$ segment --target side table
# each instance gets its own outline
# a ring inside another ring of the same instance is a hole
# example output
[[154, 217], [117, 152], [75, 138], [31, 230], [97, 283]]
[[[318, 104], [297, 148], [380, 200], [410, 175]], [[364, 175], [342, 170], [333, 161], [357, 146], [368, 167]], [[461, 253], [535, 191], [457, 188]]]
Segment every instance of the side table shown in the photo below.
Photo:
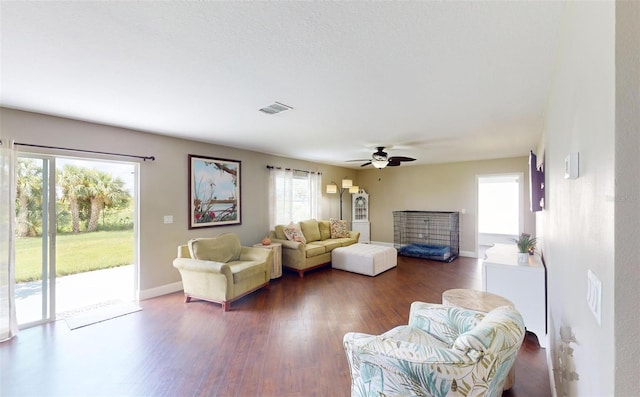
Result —
[[[453, 306], [477, 311], [486, 313], [500, 306], [515, 306], [512, 302], [498, 295], [487, 292], [465, 289], [452, 289], [443, 292], [442, 297], [442, 304], [446, 306]], [[504, 391], [511, 389], [515, 382], [515, 365], [510, 369], [505, 382]]]
[[272, 243], [268, 245], [264, 245], [259, 243], [253, 245], [253, 247], [257, 247], [267, 249], [271, 249], [273, 252], [271, 279], [278, 278], [282, 276], [282, 245], [279, 243]]

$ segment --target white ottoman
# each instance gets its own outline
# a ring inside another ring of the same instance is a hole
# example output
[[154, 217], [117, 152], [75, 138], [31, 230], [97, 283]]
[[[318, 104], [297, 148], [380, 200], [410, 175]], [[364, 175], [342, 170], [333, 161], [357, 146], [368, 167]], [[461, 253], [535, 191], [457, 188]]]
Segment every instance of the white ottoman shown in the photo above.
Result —
[[371, 276], [375, 276], [380, 273], [397, 266], [397, 249], [390, 247], [377, 245], [357, 243], [349, 246], [337, 248], [332, 251], [332, 268]]

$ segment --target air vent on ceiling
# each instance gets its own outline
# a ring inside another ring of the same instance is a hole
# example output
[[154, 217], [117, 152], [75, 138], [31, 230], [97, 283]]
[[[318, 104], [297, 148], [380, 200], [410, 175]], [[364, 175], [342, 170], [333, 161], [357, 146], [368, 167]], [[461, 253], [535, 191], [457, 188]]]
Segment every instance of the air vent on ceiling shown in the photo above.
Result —
[[279, 102], [275, 102], [275, 103], [266, 107], [259, 109], [259, 111], [260, 111], [267, 114], [276, 114], [285, 111], [293, 109], [293, 108], [287, 105], [283, 104]]

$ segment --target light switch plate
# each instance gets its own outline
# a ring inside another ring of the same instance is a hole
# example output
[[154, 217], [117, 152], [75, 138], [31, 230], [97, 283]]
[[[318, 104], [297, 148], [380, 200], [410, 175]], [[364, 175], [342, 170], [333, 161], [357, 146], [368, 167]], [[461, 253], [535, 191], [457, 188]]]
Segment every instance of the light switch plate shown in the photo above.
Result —
[[577, 179], [579, 175], [579, 153], [575, 152], [569, 154], [565, 159], [565, 168], [564, 179]]
[[173, 222], [173, 216], [169, 215], [165, 215], [164, 218], [164, 224], [172, 224]]
[[587, 299], [588, 305], [597, 321], [600, 326], [601, 320], [602, 284], [598, 277], [590, 269], [588, 270]]

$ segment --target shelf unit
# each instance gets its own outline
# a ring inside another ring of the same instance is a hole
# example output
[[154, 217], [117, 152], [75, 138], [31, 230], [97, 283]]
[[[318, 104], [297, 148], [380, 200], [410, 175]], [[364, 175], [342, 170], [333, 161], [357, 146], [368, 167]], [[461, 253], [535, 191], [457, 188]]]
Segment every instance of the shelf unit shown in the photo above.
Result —
[[357, 193], [352, 194], [352, 230], [355, 231], [360, 232], [360, 236], [359, 243], [370, 243], [370, 233], [369, 210], [369, 195], [362, 189]]

